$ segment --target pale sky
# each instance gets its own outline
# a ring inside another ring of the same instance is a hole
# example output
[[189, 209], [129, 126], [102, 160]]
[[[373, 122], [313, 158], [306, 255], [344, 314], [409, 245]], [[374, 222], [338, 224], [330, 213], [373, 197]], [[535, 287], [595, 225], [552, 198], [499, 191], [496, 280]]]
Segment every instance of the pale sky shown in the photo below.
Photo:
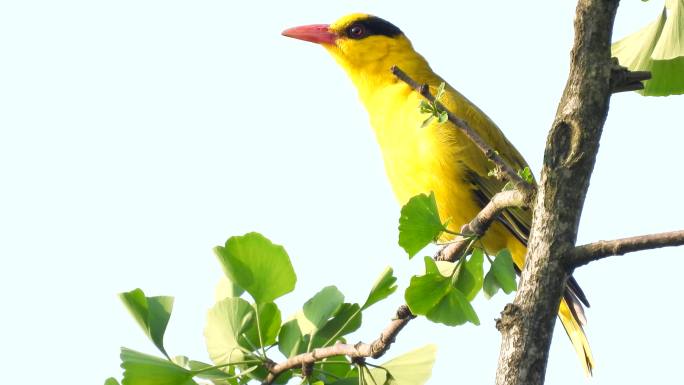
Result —
[[[366, 312], [363, 326], [350, 340], [372, 341], [401, 302], [408, 278], [422, 270], [420, 257], [410, 262], [396, 243], [399, 206], [392, 195], [366, 115], [347, 76], [320, 47], [280, 36], [281, 29], [302, 24], [331, 22], [344, 14], [361, 11], [376, 14], [399, 25], [437, 72], [489, 114], [524, 155], [538, 175], [544, 144], [567, 74], [575, 3], [570, 1], [294, 1], [21, 1], [0, 3], [0, 259], [0, 291], [3, 315], [0, 319], [0, 361], [4, 370], [3, 383], [46, 382], [61, 384], [98, 384], [111, 375], [120, 378], [119, 346], [157, 354], [116, 296], [139, 286], [149, 295], [174, 295], [177, 300], [166, 337], [167, 351], [207, 361], [202, 331], [221, 271], [211, 249], [231, 236], [257, 230], [288, 250], [298, 275], [297, 289], [277, 303], [287, 317], [320, 288], [334, 283], [352, 301], [363, 301], [374, 278], [389, 264], [400, 276], [400, 292]], [[587, 331], [597, 365], [594, 379], [587, 381], [561, 326], [557, 326], [547, 373], [549, 385], [673, 383], [679, 378], [684, 337], [680, 299], [684, 248], [641, 252], [592, 264], [575, 272], [590, 301]], [[647, 98], [631, 93], [614, 96], [581, 225], [580, 243], [683, 228], [681, 145], [684, 140], [681, 119], [682, 97]], [[386, 358], [435, 342], [440, 348], [431, 384], [492, 384], [500, 340], [493, 321], [511, 296], [485, 300], [480, 294], [474, 304], [483, 325], [451, 328], [416, 319], [401, 334]], [[615, 28], [616, 40], [656, 19], [663, 1], [622, 0]]]

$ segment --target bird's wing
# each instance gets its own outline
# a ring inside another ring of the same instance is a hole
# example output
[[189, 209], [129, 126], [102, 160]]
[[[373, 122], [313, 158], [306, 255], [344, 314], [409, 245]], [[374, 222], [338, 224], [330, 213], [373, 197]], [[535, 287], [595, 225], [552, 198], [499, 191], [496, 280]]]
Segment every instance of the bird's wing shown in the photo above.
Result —
[[[526, 246], [531, 224], [531, 210], [522, 208], [507, 208], [502, 213], [498, 219], [522, 244]], [[482, 208], [490, 201], [494, 194], [502, 190], [504, 184], [494, 178], [481, 175], [471, 170], [468, 174], [468, 178], [473, 187], [473, 196]]]
[[[463, 119], [513, 167], [518, 171], [528, 166], [523, 157], [507, 139], [500, 130], [480, 109], [459, 93], [452, 89], [454, 93], [450, 92], [448, 100], [448, 108], [453, 109]], [[476, 148], [473, 156], [465, 157], [462, 161], [467, 171], [466, 175], [472, 186], [473, 196], [482, 208], [491, 200], [493, 196], [504, 188], [505, 183], [488, 174], [493, 164]], [[531, 210], [523, 208], [509, 208], [504, 210], [498, 219], [522, 244], [526, 246], [531, 226], [532, 214]], [[590, 306], [588, 299], [572, 275], [568, 280], [567, 285], [568, 295], [566, 299], [577, 319], [584, 320], [583, 311], [577, 300], [586, 306]], [[458, 130], [458, 128], [452, 126], [451, 129]]]
[[[501, 131], [486, 114], [456, 90], [449, 86], [443, 100], [444, 105], [466, 122], [516, 170], [524, 169], [528, 165], [517, 150], [506, 138]], [[464, 152], [460, 158], [466, 171], [466, 175], [472, 187], [475, 200], [483, 207], [490, 201], [493, 196], [504, 188], [505, 183], [488, 174], [494, 165], [488, 161], [483, 153], [473, 145], [469, 145], [470, 150]], [[531, 224], [531, 213], [530, 209], [510, 208], [503, 211], [498, 220], [522, 243], [526, 246]], [[451, 130], [459, 130], [459, 128], [449, 124]]]

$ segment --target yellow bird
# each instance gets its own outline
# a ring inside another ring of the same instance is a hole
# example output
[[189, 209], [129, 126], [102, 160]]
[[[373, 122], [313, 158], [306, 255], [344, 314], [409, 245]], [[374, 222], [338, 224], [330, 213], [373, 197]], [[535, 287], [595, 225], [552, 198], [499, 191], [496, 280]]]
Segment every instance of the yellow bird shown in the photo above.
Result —
[[[395, 194], [402, 205], [419, 193], [434, 192], [440, 213], [456, 229], [469, 222], [503, 186], [504, 182], [488, 175], [492, 165], [480, 150], [450, 122], [440, 124], [435, 120], [427, 126], [421, 126], [426, 117], [418, 108], [422, 97], [389, 71], [395, 64], [419, 83], [429, 84], [433, 92], [444, 80], [434, 73], [425, 59], [414, 50], [411, 43], [401, 30], [386, 20], [368, 14], [351, 14], [330, 25], [320, 24], [295, 27], [282, 31], [285, 36], [320, 44], [328, 51], [351, 78], [367, 111], [384, 159], [385, 168]], [[448, 109], [464, 120], [507, 161], [517, 170], [528, 166], [522, 156], [487, 115], [447, 83], [446, 91], [440, 100]], [[509, 249], [518, 268], [523, 266], [531, 221], [531, 211], [522, 209], [508, 209], [491, 227], [482, 239], [484, 246], [491, 254], [503, 248]], [[595, 364], [582, 326], [585, 322], [582, 305], [589, 306], [584, 294], [572, 276], [568, 281], [558, 315], [588, 375]]]

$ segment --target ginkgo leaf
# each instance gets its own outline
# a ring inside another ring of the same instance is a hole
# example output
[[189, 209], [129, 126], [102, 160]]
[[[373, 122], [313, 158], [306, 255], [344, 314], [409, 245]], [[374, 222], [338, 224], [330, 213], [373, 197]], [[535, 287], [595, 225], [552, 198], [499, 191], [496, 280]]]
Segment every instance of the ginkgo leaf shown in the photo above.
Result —
[[399, 356], [380, 365], [380, 368], [371, 368], [370, 372], [375, 380], [380, 385], [388, 383], [399, 385], [423, 385], [428, 381], [431, 376], [437, 349], [436, 345], [427, 345], [423, 347]]
[[396, 291], [397, 287], [396, 283], [397, 279], [393, 274], [393, 270], [391, 267], [387, 267], [376, 281], [373, 286], [365, 302], [361, 308], [364, 310], [376, 303], [386, 298]]
[[432, 191], [430, 195], [424, 194], [420, 194], [413, 197], [402, 207], [399, 222], [399, 245], [406, 251], [410, 259], [431, 242], [435, 240], [444, 229], [444, 227], [440, 219], [434, 193]]
[[224, 275], [219, 281], [215, 289], [215, 303], [225, 298], [230, 297], [240, 297], [244, 293], [244, 289], [240, 288], [239, 286], [232, 282]]
[[168, 357], [168, 355], [163, 345], [164, 334], [169, 321], [173, 306], [174, 298], [169, 296], [163, 296], [147, 297], [142, 290], [138, 288], [129, 292], [120, 293], [119, 296], [131, 314], [143, 330], [161, 352]]
[[666, 8], [669, 12], [669, 15], [666, 15], [666, 20], [663, 26], [662, 32], [657, 42], [650, 57], [655, 60], [669, 60], [684, 56], [684, 0], [666, 0]]
[[261, 234], [253, 232], [240, 236], [235, 236], [228, 239], [224, 246], [217, 246], [214, 250], [220, 261], [228, 278], [251, 295], [257, 303], [268, 303], [283, 295], [292, 291], [295, 287], [296, 277], [289, 256], [282, 246], [274, 244]]
[[244, 351], [249, 351], [251, 347], [246, 340], [245, 335], [253, 325], [255, 318], [254, 310], [250, 304], [243, 299], [234, 297], [228, 297], [216, 303], [208, 312], [206, 328], [204, 333], [208, 352], [213, 362], [217, 365], [224, 365], [233, 362], [241, 361], [245, 358]]
[[303, 334], [312, 334], [322, 328], [328, 320], [338, 309], [344, 301], [344, 295], [334, 286], [327, 286], [317, 293], [304, 304], [302, 309], [296, 316], [300, 329]]
[[122, 348], [120, 357], [122, 362], [120, 366], [124, 369], [122, 385], [198, 385], [193, 379], [194, 373], [187, 369], [181, 367], [166, 359], [160, 358], [135, 351], [126, 348]]
[[427, 256], [425, 260], [426, 268], [426, 275], [412, 277], [409, 286], [405, 292], [405, 300], [413, 314], [425, 315], [429, 320], [451, 326], [461, 325], [468, 321], [478, 326], [479, 320], [466, 295], [453, 285], [453, 277], [446, 277], [437, 269], [437, 265]]
[[667, 0], [666, 5], [657, 20], [640, 30], [618, 41], [612, 45], [612, 55], [618, 58], [620, 64], [632, 71], [651, 71], [651, 79], [644, 82], [644, 90], [636, 91], [646, 96], [664, 96], [684, 93], [684, 0]]

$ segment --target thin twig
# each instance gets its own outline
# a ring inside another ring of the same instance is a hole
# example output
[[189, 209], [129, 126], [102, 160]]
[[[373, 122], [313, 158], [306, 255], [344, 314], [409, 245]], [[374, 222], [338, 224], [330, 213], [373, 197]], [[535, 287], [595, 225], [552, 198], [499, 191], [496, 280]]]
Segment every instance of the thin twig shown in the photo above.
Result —
[[383, 331], [378, 338], [370, 343], [363, 343], [351, 344], [337, 343], [331, 346], [315, 349], [310, 352], [297, 355], [289, 358], [285, 361], [275, 364], [269, 368], [269, 373], [263, 384], [267, 385], [272, 383], [281, 373], [294, 368], [311, 365], [316, 362], [334, 356], [344, 355], [352, 359], [364, 358], [369, 357], [374, 358], [378, 358], [384, 354], [395, 340], [396, 337], [406, 324], [415, 317], [410, 311], [406, 305], [401, 305], [397, 311], [395, 317]]
[[[481, 210], [473, 220], [462, 227], [461, 233], [481, 237], [504, 209], [512, 207], [520, 207], [525, 206], [525, 197], [519, 190], [507, 190], [495, 194], [485, 207]], [[453, 262], [466, 250], [470, 242], [470, 237], [460, 236], [442, 248], [433, 259]]]
[[[407, 305], [401, 305], [397, 310], [395, 316], [377, 339], [369, 343], [346, 344], [338, 343], [332, 346], [314, 349], [310, 352], [301, 354], [291, 357], [285, 361], [272, 365], [269, 369], [269, 374], [263, 384], [269, 385], [283, 372], [294, 368], [306, 366], [333, 356], [344, 355], [352, 359], [364, 358], [369, 357], [376, 359], [382, 356], [388, 350], [401, 330], [415, 317], [410, 311]], [[524, 196], [519, 190], [508, 190], [496, 194], [492, 199], [477, 215], [474, 219], [462, 228], [463, 233], [481, 236], [497, 218], [501, 211], [507, 208], [524, 206], [525, 201]], [[454, 242], [444, 247], [434, 259], [441, 260], [453, 261], [462, 253], [469, 243], [469, 237], [460, 237]]]
[[651, 73], [647, 71], [631, 71], [627, 68], [620, 65], [617, 58], [613, 58], [613, 66], [611, 69], [610, 85], [612, 93], [616, 93], [630, 91], [634, 91], [644, 89], [643, 81], [651, 79]]
[[414, 80], [407, 74], [397, 66], [393, 66], [390, 71], [399, 79], [418, 92], [431, 103], [437, 106], [438, 110], [447, 112], [448, 120], [461, 130], [486, 156], [491, 161], [495, 164], [497, 170], [517, 189], [526, 195], [532, 195], [535, 187], [520, 177], [514, 168], [509, 165], [499, 154], [499, 153], [480, 137], [475, 130], [472, 129], [467, 122], [458, 117], [448, 109], [431, 94], [429, 87], [425, 84], [420, 84]]
[[575, 268], [606, 257], [621, 255], [632, 252], [658, 248], [684, 245], [684, 230], [638, 236], [607, 241], [601, 241], [576, 247], [573, 252], [568, 258], [568, 263], [570, 267]]

